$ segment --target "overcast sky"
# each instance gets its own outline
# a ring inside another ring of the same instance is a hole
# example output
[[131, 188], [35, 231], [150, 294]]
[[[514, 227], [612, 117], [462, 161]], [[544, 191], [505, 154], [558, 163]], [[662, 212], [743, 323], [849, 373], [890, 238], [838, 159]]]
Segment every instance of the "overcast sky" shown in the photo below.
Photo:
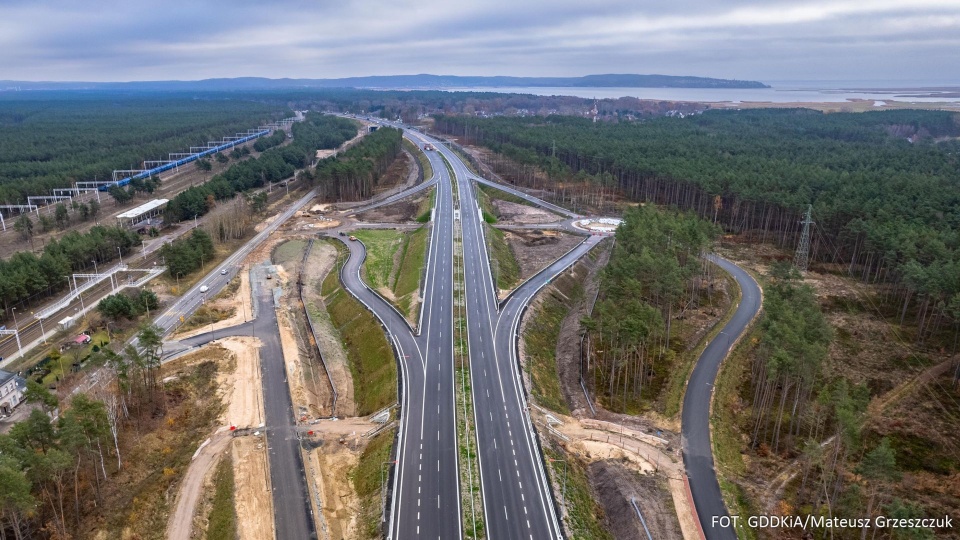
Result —
[[434, 0], [404, 1], [298, 0], [166, 1], [119, 0], [1, 0], [0, 9], [0, 79], [62, 81], [186, 80], [244, 76], [314, 78], [423, 73], [464, 75], [569, 76], [603, 73], [651, 73], [759, 80], [889, 80], [909, 82], [960, 81], [960, 0], [609, 0], [596, 7], [582, 0]]

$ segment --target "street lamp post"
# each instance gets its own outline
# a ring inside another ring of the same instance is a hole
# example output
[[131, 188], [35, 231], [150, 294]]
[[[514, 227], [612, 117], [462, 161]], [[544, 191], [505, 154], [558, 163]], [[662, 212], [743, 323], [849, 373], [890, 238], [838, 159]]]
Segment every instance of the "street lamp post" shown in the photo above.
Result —
[[122, 256], [122, 251], [120, 247], [118, 246], [117, 248], [119, 257], [119, 261], [121, 266], [123, 265]]
[[[42, 319], [41, 317], [37, 317], [38, 322], [39, 321], [41, 329], [41, 336], [44, 340], [44, 344], [46, 344], [45, 332], [43, 326]], [[34, 315], [34, 312], [31, 312], [31, 315]]]
[[14, 319], [15, 327], [18, 331], [19, 329], [19, 327], [18, 322], [16, 316], [16, 307], [13, 307], [12, 310], [12, 314]]
[[95, 267], [95, 274], [99, 274], [98, 267], [95, 259], [92, 261]]

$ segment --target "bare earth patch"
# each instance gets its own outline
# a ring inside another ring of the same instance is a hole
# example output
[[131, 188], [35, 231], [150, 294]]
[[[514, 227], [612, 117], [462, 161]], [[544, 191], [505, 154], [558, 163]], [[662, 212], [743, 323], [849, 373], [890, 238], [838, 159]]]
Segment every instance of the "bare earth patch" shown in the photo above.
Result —
[[274, 514], [268, 463], [266, 442], [263, 436], [234, 437], [232, 444], [235, 484], [235, 507], [237, 519], [238, 540], [262, 540], [275, 538]]
[[338, 334], [329, 318], [319, 291], [320, 284], [329, 271], [336, 271], [333, 267], [336, 260], [336, 248], [325, 242], [316, 242], [308, 259], [304, 277], [304, 296], [317, 332], [318, 346], [338, 393], [337, 409], [336, 413], [340, 416], [351, 416], [356, 414], [353, 389], [353, 382], [347, 358]]
[[360, 511], [359, 500], [350, 477], [351, 472], [356, 466], [368, 440], [362, 436], [376, 425], [358, 418], [348, 418], [339, 420], [323, 420], [313, 426], [314, 435], [311, 439], [312, 450], [308, 451], [308, 478], [314, 481], [321, 495], [323, 519], [327, 532], [326, 538], [335, 539], [357, 537], [357, 517]]
[[[520, 279], [524, 280], [535, 274], [582, 242], [583, 238], [579, 236], [559, 231], [547, 229], [543, 230], [535, 229], [502, 229], [506, 240], [520, 266]], [[530, 208], [520, 205], [515, 205], [525, 208]]]
[[492, 199], [492, 203], [498, 214], [498, 223], [506, 225], [524, 225], [553, 223], [559, 221], [561, 218], [555, 214], [543, 209], [522, 204], [496, 199]]

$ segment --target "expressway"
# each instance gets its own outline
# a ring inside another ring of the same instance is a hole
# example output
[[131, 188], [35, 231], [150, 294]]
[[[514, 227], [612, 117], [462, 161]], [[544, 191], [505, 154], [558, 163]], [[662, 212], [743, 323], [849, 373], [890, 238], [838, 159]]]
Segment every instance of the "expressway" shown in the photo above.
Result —
[[696, 513], [707, 540], [735, 540], [738, 536], [732, 527], [713, 526], [713, 517], [728, 516], [715, 472], [710, 435], [710, 410], [714, 383], [721, 363], [731, 349], [734, 343], [756, 316], [762, 306], [762, 292], [756, 281], [745, 271], [727, 260], [712, 255], [707, 258], [733, 276], [741, 290], [742, 298], [732, 318], [702, 352], [690, 377], [684, 397], [681, 422], [682, 448], [683, 459], [690, 486]]
[[390, 520], [387, 526], [387, 539], [417, 537], [444, 540], [461, 538], [459, 481], [454, 403], [453, 338], [453, 196], [448, 172], [438, 156], [427, 153], [437, 177], [375, 204], [379, 206], [402, 198], [436, 183], [435, 220], [433, 224], [424, 281], [424, 302], [421, 308], [421, 332], [416, 336], [406, 321], [395, 308], [363, 283], [359, 273], [366, 253], [360, 241], [346, 241], [351, 255], [341, 270], [340, 278], [345, 287], [376, 315], [385, 328], [397, 354], [401, 377], [400, 392], [401, 415], [397, 441], [396, 463], [393, 467]]
[[[405, 135], [417, 142], [432, 142], [438, 150], [428, 153], [435, 171], [439, 171], [437, 206], [424, 292], [427, 334], [450, 330], [450, 315], [436, 315], [451, 303], [448, 295], [437, 298], [436, 282], [449, 283], [450, 240], [451, 220], [461, 220], [468, 342], [477, 440], [487, 538], [561, 539], [563, 535], [535, 431], [530, 421], [517, 351], [518, 327], [529, 301], [547, 284], [597, 245], [604, 235], [592, 235], [555, 262], [522, 284], [503, 301], [498, 301], [484, 241], [483, 222], [472, 182], [492, 186], [569, 218], [559, 226], [569, 230], [574, 213], [507, 186], [474, 176], [453, 151], [426, 136], [408, 131]], [[416, 433], [411, 431], [435, 414], [438, 440], [453, 446], [453, 437], [443, 432], [453, 414], [452, 394], [441, 384], [449, 378], [450, 351], [435, 347], [451, 345], [412, 335], [405, 319], [359, 279], [364, 247], [356, 242], [350, 243], [352, 256], [343, 277], [347, 288], [378, 314], [399, 353], [404, 385], [398, 466], [388, 538], [436, 537], [414, 526], [411, 515], [416, 509], [416, 523], [422, 522], [419, 497], [415, 509], [410, 503], [413, 482], [419, 496], [422, 465]], [[712, 386], [722, 359], [758, 312], [762, 300], [759, 287], [747, 273], [729, 262], [711, 255], [710, 259], [732, 274], [743, 291], [742, 302], [719, 336], [708, 345], [692, 373], [685, 396], [682, 416], [683, 456], [697, 513], [707, 539], [736, 538], [732, 529], [711, 528], [712, 516], [727, 515], [714, 470], [710, 441], [709, 414]], [[458, 523], [452, 504], [446, 510], [439, 505], [429, 510], [429, 521]], [[439, 153], [445, 156], [453, 169], [460, 203], [452, 203], [446, 166], [437, 158]], [[439, 377], [436, 393], [427, 378], [435, 365]], [[437, 482], [457, 471], [441, 469], [438, 460]], [[439, 363], [427, 360], [423, 350], [434, 351]], [[410, 194], [409, 190], [391, 198], [391, 202]], [[445, 482], [455, 489], [455, 478]], [[423, 385], [423, 394], [418, 394], [417, 385]], [[415, 356], [421, 363], [409, 361]]]
[[483, 220], [467, 168], [450, 149], [438, 146], [453, 168], [458, 180], [462, 222], [468, 345], [477, 436], [480, 471], [486, 527], [489, 538], [531, 539], [563, 538], [539, 446], [529, 416], [522, 380], [515, 354], [515, 332], [523, 308], [536, 291], [594, 245], [596, 241], [584, 243], [524, 284], [527, 292], [512, 296], [511, 311], [500, 310], [490, 269], [483, 231]]
[[[407, 130], [406, 135], [417, 143], [433, 142], [439, 151], [426, 153], [436, 173], [437, 197], [424, 284], [421, 332], [415, 336], [401, 314], [362, 282], [360, 271], [365, 253], [361, 242], [346, 242], [352, 254], [340, 273], [344, 286], [379, 317], [396, 349], [401, 369], [401, 412], [396, 469], [387, 538], [418, 538], [460, 538], [460, 515], [453, 386], [453, 275], [452, 260], [454, 220], [461, 221], [467, 320], [467, 336], [475, 410], [481, 478], [487, 538], [563, 538], [538, 442], [530, 421], [516, 353], [516, 331], [525, 306], [538, 291], [602, 240], [592, 236], [521, 286], [500, 310], [487, 258], [481, 218], [472, 183], [474, 178], [455, 154], [433, 140]], [[455, 202], [449, 172], [439, 154], [444, 154], [454, 170], [459, 196], [459, 209]], [[422, 185], [390, 198], [391, 203], [426, 186]], [[546, 204], [519, 191], [515, 194], [537, 204]], [[574, 216], [568, 211], [557, 208], [564, 216]], [[496, 188], [515, 191], [495, 183]]]

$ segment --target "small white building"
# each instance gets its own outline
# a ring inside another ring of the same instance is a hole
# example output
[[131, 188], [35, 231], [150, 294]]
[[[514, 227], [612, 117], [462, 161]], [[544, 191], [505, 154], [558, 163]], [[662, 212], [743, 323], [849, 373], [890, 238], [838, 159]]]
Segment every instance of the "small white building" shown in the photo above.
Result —
[[117, 215], [118, 225], [128, 227], [136, 227], [141, 225], [152, 224], [151, 219], [161, 215], [169, 199], [155, 199], [127, 211]]
[[26, 390], [26, 381], [13, 373], [4, 370], [0, 370], [0, 415], [5, 416], [12, 414], [14, 408], [18, 406], [24, 399], [24, 394]]

